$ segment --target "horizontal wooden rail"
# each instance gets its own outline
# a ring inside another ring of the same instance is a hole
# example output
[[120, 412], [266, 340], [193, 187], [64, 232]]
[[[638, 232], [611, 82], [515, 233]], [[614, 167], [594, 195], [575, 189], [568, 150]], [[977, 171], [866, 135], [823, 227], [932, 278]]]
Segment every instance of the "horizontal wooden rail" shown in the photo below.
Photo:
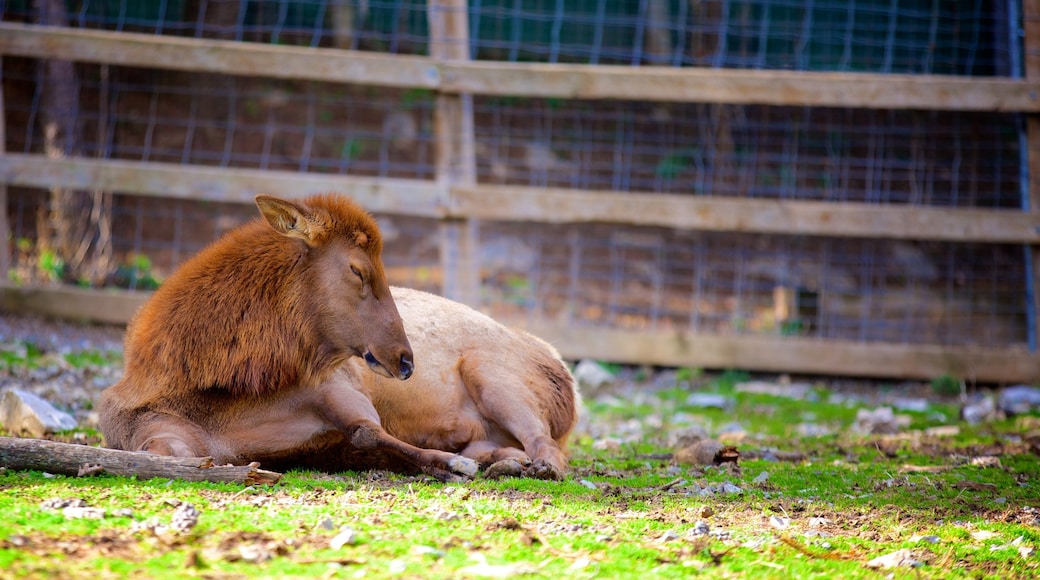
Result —
[[451, 193], [451, 212], [456, 215], [493, 220], [531, 221], [550, 223], [600, 222], [714, 231], [971, 242], [1014, 243], [1040, 243], [1040, 212], [997, 209], [966, 209], [839, 202], [726, 198], [668, 194], [626, 193], [493, 185], [480, 185], [468, 188], [455, 187]]
[[[1034, 382], [1040, 379], [1040, 355], [1018, 347], [998, 349], [975, 347], [857, 342], [754, 335], [725, 336], [649, 330], [616, 329], [503, 319], [507, 323], [523, 327], [553, 343], [568, 360], [591, 358], [625, 363], [719, 369], [732, 368], [773, 372], [924, 379], [947, 375], [983, 382]], [[146, 292], [47, 287], [24, 288], [5, 283], [0, 285], [0, 310], [124, 325], [151, 294]]]
[[421, 88], [486, 95], [772, 105], [867, 108], [1023, 112], [1040, 112], [1040, 81], [1003, 78], [889, 74], [555, 64], [476, 61], [442, 62], [431, 58], [334, 49], [300, 47], [73, 28], [50, 27], [0, 22], [0, 54], [141, 67], [399, 87]]
[[370, 211], [422, 217], [440, 217], [444, 214], [442, 196], [433, 181], [346, 176], [249, 169], [210, 167], [149, 162], [79, 158], [50, 159], [40, 155], [0, 154], [0, 183], [42, 188], [57, 187], [98, 189], [153, 196], [211, 201], [215, 202], [252, 203], [255, 194], [262, 193], [298, 198], [313, 193], [336, 192], [348, 195]]
[[116, 65], [238, 75], [365, 84], [377, 86], [435, 88], [440, 84], [439, 71], [429, 58], [354, 51], [288, 46], [73, 28], [53, 27], [0, 22], [0, 53], [18, 56], [49, 58]]
[[574, 326], [548, 323], [525, 323], [517, 320], [516, 325], [523, 326], [556, 346], [567, 359], [591, 358], [625, 363], [724, 369], [728, 368], [790, 373], [925, 379], [946, 375], [984, 382], [1008, 383], [1017, 382], [1034, 382], [1040, 379], [1040, 355], [1029, 352], [1026, 347], [1002, 348], [856, 342], [830, 339], [820, 340], [787, 337], [742, 335], [732, 336]]
[[163, 163], [79, 158], [49, 159], [40, 155], [0, 154], [0, 182], [31, 187], [100, 188], [119, 192], [208, 201], [250, 203], [258, 192], [292, 197], [332, 191], [349, 195], [372, 212], [434, 218], [463, 218], [550, 223], [588, 223], [593, 222], [731, 232], [991, 243], [1040, 243], [1040, 211], [966, 209], [785, 200], [741, 199], [685, 195], [573, 190], [494, 185], [457, 186], [444, 193], [434, 181], [343, 176], [248, 169], [190, 166]]

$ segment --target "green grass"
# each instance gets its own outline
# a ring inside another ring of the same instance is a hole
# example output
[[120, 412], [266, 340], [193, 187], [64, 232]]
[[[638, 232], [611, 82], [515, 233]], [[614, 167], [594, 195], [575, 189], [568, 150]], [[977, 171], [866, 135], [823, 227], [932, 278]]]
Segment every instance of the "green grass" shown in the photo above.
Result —
[[[922, 429], [942, 423], [936, 412], [956, 418], [955, 408], [939, 404], [927, 413], [914, 413], [910, 431], [896, 436], [859, 436], [848, 433], [857, 409], [818, 390], [815, 403], [743, 393], [734, 388], [746, 375], [732, 372], [709, 381], [689, 372], [703, 390], [727, 394], [735, 400], [730, 410], [688, 408], [688, 389], [678, 387], [643, 397], [631, 408], [589, 402], [593, 421], [609, 426], [658, 418], [665, 426], [646, 429], [641, 439], [608, 449], [597, 448], [597, 438], [585, 435], [575, 440], [571, 478], [562, 482], [509, 479], [444, 485], [426, 478], [378, 473], [323, 474], [291, 471], [277, 486], [259, 487], [109, 477], [49, 477], [37, 472], [0, 472], [0, 577], [283, 577], [448, 578], [520, 576], [542, 578], [833, 577], [1013, 578], [1037, 575], [1040, 511], [1040, 464], [1035, 456], [1036, 418], [1006, 420], [974, 428], [962, 424], [958, 436], [927, 437]], [[737, 420], [746, 430], [739, 466], [676, 466], [667, 456], [666, 438], [678, 413], [714, 429]], [[134, 532], [133, 525], [151, 518], [169, 524], [176, 502], [190, 502], [202, 512], [197, 526], [187, 534]], [[110, 514], [101, 520], [76, 520], [40, 506], [52, 498], [80, 498]], [[868, 560], [905, 548], [922, 566], [880, 572], [866, 567]], [[801, 439], [794, 426], [806, 419], [833, 427], [831, 435]], [[328, 543], [345, 526], [357, 531], [357, 543], [333, 550]], [[760, 458], [767, 448], [802, 454], [801, 460], [776, 462]], [[972, 457], [996, 455], [999, 467], [973, 466]], [[738, 487], [739, 493], [706, 493], [724, 484]], [[111, 515], [124, 507], [133, 510], [130, 517]], [[694, 533], [706, 524], [709, 534]]]

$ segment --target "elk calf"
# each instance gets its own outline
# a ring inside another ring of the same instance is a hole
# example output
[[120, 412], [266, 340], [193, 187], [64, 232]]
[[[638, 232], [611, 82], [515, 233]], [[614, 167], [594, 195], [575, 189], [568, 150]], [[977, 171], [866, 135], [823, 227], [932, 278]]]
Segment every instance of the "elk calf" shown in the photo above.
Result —
[[[579, 402], [572, 377], [549, 345], [521, 332], [512, 331], [463, 306], [432, 295], [388, 287], [381, 259], [382, 241], [374, 219], [346, 198], [324, 195], [296, 202], [263, 195], [255, 199], [263, 217], [231, 232], [180, 267], [139, 311], [128, 328], [125, 343], [126, 366], [123, 379], [103, 393], [99, 405], [101, 429], [110, 447], [178, 456], [212, 456], [217, 463], [259, 462], [274, 468], [309, 467], [330, 471], [377, 468], [424, 472], [446, 481], [474, 476], [480, 464], [515, 458], [535, 477], [560, 478], [566, 472], [566, 438], [574, 425]], [[414, 356], [409, 336], [419, 345]], [[408, 321], [402, 324], [398, 301]]]

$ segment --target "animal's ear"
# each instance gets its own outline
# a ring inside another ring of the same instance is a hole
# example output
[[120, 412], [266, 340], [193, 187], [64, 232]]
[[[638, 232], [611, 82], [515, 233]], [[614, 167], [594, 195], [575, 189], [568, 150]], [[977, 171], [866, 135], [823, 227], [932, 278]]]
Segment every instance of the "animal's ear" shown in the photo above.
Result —
[[310, 216], [306, 208], [294, 202], [267, 195], [260, 194], [255, 197], [256, 204], [264, 217], [275, 230], [285, 236], [300, 239], [310, 244], [314, 243], [316, 237], [318, 226]]

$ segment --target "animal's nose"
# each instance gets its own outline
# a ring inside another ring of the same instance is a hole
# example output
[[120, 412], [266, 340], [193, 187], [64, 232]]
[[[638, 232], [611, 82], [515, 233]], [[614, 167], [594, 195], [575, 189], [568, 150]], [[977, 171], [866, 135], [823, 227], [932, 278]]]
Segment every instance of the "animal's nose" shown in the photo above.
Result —
[[405, 352], [400, 359], [400, 376], [402, 380], [408, 379], [412, 374], [414, 370], [414, 365], [411, 354]]

